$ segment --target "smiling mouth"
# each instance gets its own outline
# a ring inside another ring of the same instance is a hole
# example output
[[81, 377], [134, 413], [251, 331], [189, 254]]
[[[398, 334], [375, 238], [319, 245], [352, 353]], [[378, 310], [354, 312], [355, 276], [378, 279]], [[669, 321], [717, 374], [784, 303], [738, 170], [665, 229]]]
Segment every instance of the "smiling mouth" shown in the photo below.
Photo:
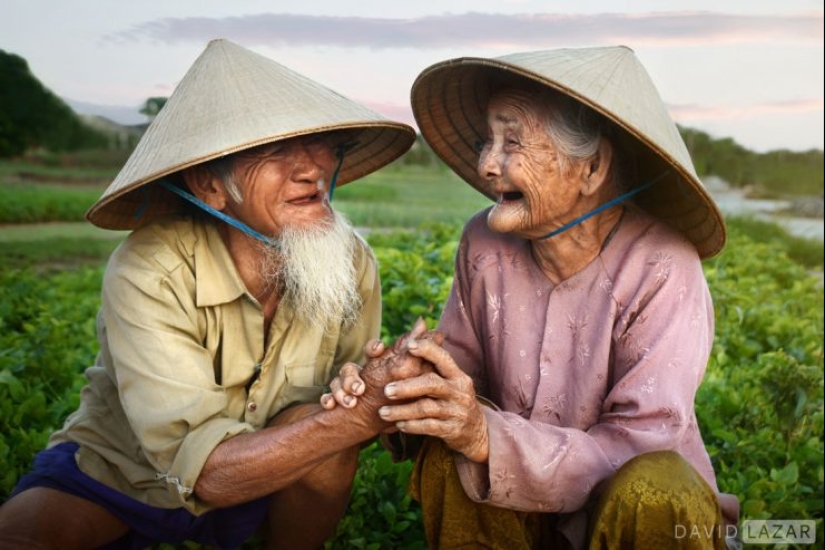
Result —
[[289, 204], [298, 205], [314, 204], [322, 201], [324, 197], [324, 193], [320, 192], [315, 192], [315, 193], [289, 201], [288, 200]]
[[499, 199], [499, 203], [503, 204], [504, 203], [521, 200], [524, 195], [520, 192], [515, 191], [511, 192], [506, 192], [501, 194]]

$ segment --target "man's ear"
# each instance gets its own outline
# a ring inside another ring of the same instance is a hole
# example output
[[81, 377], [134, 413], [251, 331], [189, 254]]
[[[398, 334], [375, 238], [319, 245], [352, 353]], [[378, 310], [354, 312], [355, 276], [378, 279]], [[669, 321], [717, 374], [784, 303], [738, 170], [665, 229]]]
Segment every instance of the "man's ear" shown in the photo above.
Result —
[[582, 184], [582, 194], [589, 196], [597, 192], [608, 179], [612, 162], [613, 146], [606, 138], [601, 138], [597, 153], [590, 158], [580, 164], [580, 173]]
[[196, 164], [196, 166], [185, 169], [182, 174], [184, 181], [192, 193], [199, 199], [216, 210], [222, 211], [226, 207], [227, 199], [227, 194], [223, 183], [202, 166]]

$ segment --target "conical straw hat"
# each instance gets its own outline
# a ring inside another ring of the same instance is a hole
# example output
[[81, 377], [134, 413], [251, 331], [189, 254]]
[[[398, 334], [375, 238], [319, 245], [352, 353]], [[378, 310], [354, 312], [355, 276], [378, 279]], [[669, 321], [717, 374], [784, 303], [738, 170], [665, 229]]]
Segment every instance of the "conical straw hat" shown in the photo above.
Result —
[[182, 202], [175, 195], [153, 182], [188, 167], [247, 148], [296, 136], [325, 131], [346, 130], [347, 142], [355, 142], [346, 152], [336, 185], [340, 186], [375, 171], [396, 159], [410, 148], [415, 138], [415, 131], [407, 125], [392, 121], [277, 63], [231, 42], [222, 39], [211, 41], [186, 74], [144, 135], [118, 175], [85, 216], [92, 224], [109, 229], [133, 229], [159, 215], [179, 211]]
[[414, 115], [422, 135], [437, 154], [460, 176], [478, 190], [492, 198], [488, 185], [477, 173], [478, 148], [486, 139], [486, 108], [490, 94], [505, 82], [516, 84], [524, 79], [545, 85], [584, 103], [614, 122], [627, 133], [625, 148], [635, 156], [640, 186], [666, 173], [665, 177], [633, 198], [637, 204], [682, 232], [696, 247], [701, 258], [712, 257], [724, 247], [726, 234], [722, 216], [697, 176], [689, 154], [675, 124], [670, 117], [652, 81], [631, 49], [620, 47], [564, 49], [518, 53], [491, 59], [469, 57], [452, 59], [432, 65], [421, 73], [412, 87], [411, 98]]

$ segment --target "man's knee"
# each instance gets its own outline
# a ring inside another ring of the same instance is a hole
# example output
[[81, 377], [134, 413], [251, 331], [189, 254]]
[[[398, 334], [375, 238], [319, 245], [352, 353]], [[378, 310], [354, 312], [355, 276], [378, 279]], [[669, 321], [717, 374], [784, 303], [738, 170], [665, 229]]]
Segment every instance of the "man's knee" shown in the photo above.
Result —
[[46, 487], [33, 487], [16, 495], [0, 507], [0, 548], [8, 549], [67, 548], [97, 547], [123, 536], [128, 530], [128, 526], [100, 506], [79, 497]]

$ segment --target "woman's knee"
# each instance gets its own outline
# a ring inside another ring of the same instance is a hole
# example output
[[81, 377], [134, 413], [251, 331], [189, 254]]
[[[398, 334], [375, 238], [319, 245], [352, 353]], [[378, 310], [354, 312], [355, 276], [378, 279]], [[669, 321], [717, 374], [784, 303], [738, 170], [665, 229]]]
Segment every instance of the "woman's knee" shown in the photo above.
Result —
[[636, 505], [653, 506], [661, 505], [671, 506], [675, 503], [704, 502], [716, 504], [716, 496], [715, 492], [696, 469], [685, 458], [673, 451], [656, 451], [637, 456], [625, 463], [607, 483], [601, 494], [600, 500], [628, 500]]
[[681, 489], [694, 487], [703, 488], [707, 485], [701, 476], [685, 458], [675, 451], [653, 451], [636, 456], [619, 468], [612, 481], [616, 486], [623, 486], [632, 485], [641, 479], [658, 486], [665, 490], [670, 486]]
[[[698, 472], [680, 454], [670, 451], [662, 451], [643, 454], [629, 461], [619, 469], [602, 490], [591, 518], [591, 548], [607, 548], [619, 541], [647, 541], [641, 546], [663, 548], [702, 548], [719, 547], [723, 542], [721, 511], [716, 493]], [[679, 535], [689, 531], [703, 534], [694, 540]]]

